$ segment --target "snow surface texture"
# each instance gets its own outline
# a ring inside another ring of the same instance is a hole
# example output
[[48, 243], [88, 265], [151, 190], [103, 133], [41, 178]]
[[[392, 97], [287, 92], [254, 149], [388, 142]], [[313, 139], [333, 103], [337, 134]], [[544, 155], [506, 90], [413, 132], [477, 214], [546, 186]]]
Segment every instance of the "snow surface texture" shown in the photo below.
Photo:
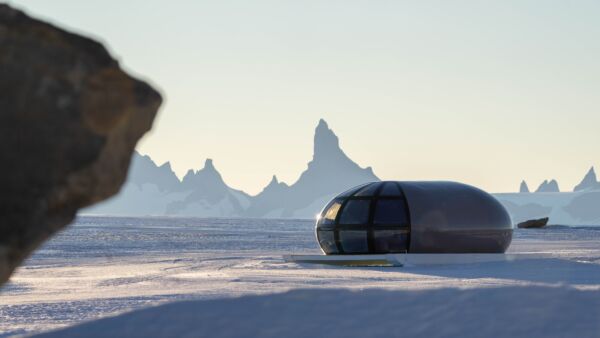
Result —
[[313, 236], [313, 221], [293, 220], [160, 218], [107, 218], [83, 217], [75, 225], [49, 242], [21, 267], [0, 293], [0, 336], [27, 334], [55, 329], [85, 321], [90, 322], [46, 335], [54, 337], [311, 337], [499, 337], [600, 337], [600, 227], [554, 227], [538, 230], [516, 230], [510, 252], [551, 252], [557, 258], [461, 265], [393, 268], [351, 268], [285, 263], [280, 256], [287, 254], [313, 254], [320, 253]]
[[[299, 290], [267, 296], [256, 296], [233, 299], [182, 302], [144, 310], [113, 318], [98, 321], [63, 331], [46, 334], [41, 337], [267, 337], [496, 337], [500, 335], [508, 337], [586, 337], [585, 332], [600, 334], [600, 299], [595, 292], [552, 288], [513, 287], [502, 289], [481, 289], [473, 290], [443, 289], [427, 291], [395, 291], [373, 290], [356, 291], [340, 290]], [[565, 304], [578, 304], [565, 308]], [[487, 315], [481, 315], [484, 310], [489, 311]]]

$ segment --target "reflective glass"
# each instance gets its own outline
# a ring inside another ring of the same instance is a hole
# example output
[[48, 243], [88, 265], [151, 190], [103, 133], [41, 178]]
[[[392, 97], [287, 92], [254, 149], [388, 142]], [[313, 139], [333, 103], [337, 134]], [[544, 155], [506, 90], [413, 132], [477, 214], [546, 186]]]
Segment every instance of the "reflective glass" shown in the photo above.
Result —
[[339, 224], [364, 224], [368, 223], [370, 200], [349, 200], [345, 205], [342, 211], [340, 218]]
[[342, 247], [345, 253], [368, 253], [367, 231], [340, 231], [339, 234]]
[[334, 234], [333, 231], [318, 231], [317, 233], [320, 246], [326, 254], [338, 253], [337, 252], [337, 248], [335, 244]]
[[337, 215], [341, 206], [341, 201], [334, 201], [326, 208], [321, 217], [320, 224], [334, 224]]
[[396, 200], [389, 200], [381, 199], [377, 201], [373, 223], [383, 225], [408, 225], [408, 212], [402, 199]]
[[402, 196], [402, 194], [397, 183], [393, 182], [386, 182], [384, 186], [379, 195], [382, 196]]
[[339, 195], [337, 196], [340, 197], [347, 197], [351, 196], [357, 191], [361, 189], [365, 186], [370, 184], [372, 183], [366, 183], [355, 187], [354, 187], [346, 191]]
[[374, 233], [374, 238], [375, 248], [376, 252], [389, 252], [393, 253], [406, 252], [408, 249], [408, 233], [396, 230], [375, 230]]
[[356, 193], [354, 196], [366, 197], [369, 196], [374, 196], [375, 193], [381, 184], [382, 183], [373, 183], [367, 186], [366, 186]]

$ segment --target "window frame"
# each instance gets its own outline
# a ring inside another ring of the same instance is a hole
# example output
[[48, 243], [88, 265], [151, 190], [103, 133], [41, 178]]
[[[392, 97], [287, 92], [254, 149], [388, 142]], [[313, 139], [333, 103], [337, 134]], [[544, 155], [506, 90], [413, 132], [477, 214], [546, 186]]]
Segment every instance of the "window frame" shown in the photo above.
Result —
[[[352, 254], [371, 254], [378, 253], [375, 244], [375, 237], [374, 233], [379, 230], [396, 230], [408, 233], [406, 252], [408, 252], [410, 247], [411, 218], [409, 206], [402, 186], [399, 182], [393, 181], [384, 181], [361, 185], [360, 189], [356, 189], [350, 194], [344, 197], [338, 196], [333, 200], [329, 206], [335, 201], [337, 202], [342, 201], [334, 222], [323, 225], [320, 219], [317, 225], [317, 230], [322, 229], [322, 230], [333, 231], [335, 243], [337, 248], [338, 254], [342, 254], [346, 253], [339, 235], [340, 231], [352, 231], [361, 230], [367, 232], [367, 252], [361, 253], [352, 252]], [[374, 218], [379, 200], [399, 200], [403, 201], [407, 224], [378, 224], [374, 223]], [[351, 201], [357, 200], [365, 200], [370, 201], [368, 212], [368, 219], [366, 223], [362, 224], [341, 224], [340, 220], [346, 206]], [[380, 194], [383, 188], [387, 184], [396, 184], [400, 194], [395, 196], [381, 196]], [[372, 196], [355, 196], [358, 192], [376, 183], [378, 186]]]

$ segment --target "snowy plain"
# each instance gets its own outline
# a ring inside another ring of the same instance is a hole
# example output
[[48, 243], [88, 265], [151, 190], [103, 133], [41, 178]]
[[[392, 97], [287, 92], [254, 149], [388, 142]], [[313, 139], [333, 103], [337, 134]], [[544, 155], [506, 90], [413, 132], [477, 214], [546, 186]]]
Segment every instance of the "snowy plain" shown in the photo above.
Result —
[[0, 291], [0, 337], [38, 334], [55, 337], [323, 337], [600, 337], [600, 227], [553, 227], [537, 230], [516, 230], [509, 252], [551, 253], [552, 258], [461, 265], [379, 268], [334, 267], [285, 263], [282, 254], [320, 254], [314, 237], [313, 220], [211, 219], [154, 217], [148, 218], [80, 217], [77, 222], [38, 250]]

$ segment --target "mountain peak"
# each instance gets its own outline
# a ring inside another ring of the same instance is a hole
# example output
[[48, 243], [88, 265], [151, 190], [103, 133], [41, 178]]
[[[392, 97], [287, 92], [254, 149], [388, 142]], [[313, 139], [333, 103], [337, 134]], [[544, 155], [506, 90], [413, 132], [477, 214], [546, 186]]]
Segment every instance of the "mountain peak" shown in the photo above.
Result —
[[196, 172], [196, 176], [210, 177], [216, 180], [221, 181], [222, 179], [220, 174], [216, 168], [215, 167], [212, 159], [208, 158], [207, 158], [204, 163], [204, 167]]
[[204, 169], [210, 169], [215, 170], [214, 163], [213, 165], [213, 160], [209, 158], [208, 157], [205, 161], [203, 170]]
[[315, 130], [314, 141], [314, 147], [313, 160], [322, 159], [328, 159], [332, 156], [338, 155], [343, 153], [339, 146], [339, 140], [333, 131], [329, 127], [326, 121], [321, 118]]
[[560, 192], [560, 190], [557, 181], [553, 179], [549, 181], [548, 180], [544, 180], [540, 185], [536, 191], [537, 192]]
[[578, 185], [574, 187], [574, 191], [579, 191], [589, 189], [594, 189], [600, 187], [600, 182], [597, 181], [597, 177], [593, 166], [592, 166]]
[[182, 181], [182, 190], [193, 190], [196, 195], [200, 195], [213, 196], [210, 198], [216, 198], [215, 196], [222, 197], [224, 193], [228, 188], [221, 175], [214, 166], [212, 159], [209, 158], [205, 160], [204, 166], [202, 169], [195, 171], [191, 169], [187, 172]]
[[180, 182], [176, 175], [172, 170], [169, 161], [158, 167], [149, 155], [143, 155], [136, 151], [135, 151], [133, 156], [128, 180], [131, 182], [141, 186], [148, 183], [158, 185], [159, 190], [164, 192], [176, 190]]
[[522, 180], [519, 191], [521, 193], [529, 193], [530, 191], [528, 186], [525, 180]]
[[192, 178], [194, 177], [195, 173], [193, 169], [189, 169], [186, 173], [182, 181], [183, 182], [187, 181]]
[[271, 180], [267, 186], [265, 187], [261, 193], [262, 194], [263, 193], [277, 189], [279, 189], [280, 186], [286, 186], [286, 184], [284, 183], [280, 183], [276, 175], [273, 175]]

